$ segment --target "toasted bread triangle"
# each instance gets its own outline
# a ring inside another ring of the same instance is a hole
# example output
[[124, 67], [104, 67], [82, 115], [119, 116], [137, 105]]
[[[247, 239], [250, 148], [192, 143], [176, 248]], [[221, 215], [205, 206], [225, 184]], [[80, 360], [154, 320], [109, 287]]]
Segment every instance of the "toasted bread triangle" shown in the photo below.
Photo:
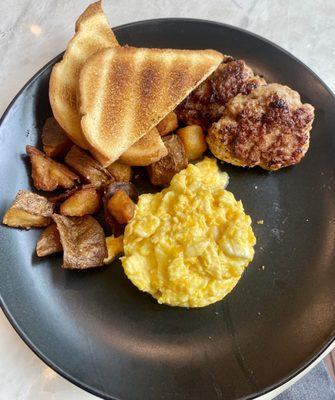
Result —
[[156, 127], [155, 127], [142, 137], [136, 142], [125, 152], [120, 156], [119, 161], [124, 164], [132, 166], [146, 166], [151, 164], [159, 160], [168, 154], [168, 152]]
[[[110, 27], [106, 16], [101, 7], [100, 1], [90, 5], [77, 20], [76, 25], [75, 34], [73, 38], [70, 42], [64, 55], [63, 60], [54, 67], [50, 79], [50, 88], [49, 93], [50, 101], [54, 115], [58, 122], [74, 142], [81, 147], [86, 149], [89, 147], [82, 133], [80, 122], [80, 117], [77, 106], [77, 91], [80, 69], [91, 55], [104, 48], [118, 46], [118, 43]], [[124, 156], [129, 165], [143, 165], [143, 161], [147, 164], [157, 161], [160, 157], [166, 153], [166, 149], [157, 131], [151, 131], [146, 139], [134, 144], [135, 145], [125, 152]]]
[[119, 45], [110, 27], [106, 16], [101, 7], [101, 2], [99, 1], [90, 5], [79, 18], [76, 23], [75, 34], [69, 43], [61, 62], [57, 63], [53, 68], [50, 79], [49, 94], [50, 102], [54, 116], [58, 122], [72, 140], [81, 147], [88, 148], [85, 138], [82, 133], [79, 114], [77, 108], [77, 89], [79, 76], [79, 72], [89, 56], [102, 49]]
[[103, 165], [107, 165], [118, 159], [122, 153], [153, 128], [170, 112], [196, 87], [214, 71], [223, 59], [222, 54], [212, 50], [192, 50], [150, 49], [126, 47], [116, 47], [103, 50], [93, 55], [86, 63], [80, 72], [79, 85], [79, 99], [80, 111], [83, 116], [81, 122], [83, 133], [90, 146], [94, 151], [95, 156]]

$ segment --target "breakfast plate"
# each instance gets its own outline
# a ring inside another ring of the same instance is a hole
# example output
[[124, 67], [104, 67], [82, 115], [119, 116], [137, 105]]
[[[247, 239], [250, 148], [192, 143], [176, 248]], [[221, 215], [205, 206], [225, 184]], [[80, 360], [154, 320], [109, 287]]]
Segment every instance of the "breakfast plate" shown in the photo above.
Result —
[[[229, 188], [242, 203], [252, 219], [256, 238], [255, 257], [233, 292], [220, 302], [198, 309], [188, 309], [157, 304], [150, 296], [142, 294], [126, 278], [118, 260], [108, 267], [78, 272], [59, 268], [60, 258], [56, 255], [42, 260], [33, 255], [38, 232], [9, 229], [1, 225], [0, 288], [2, 309], [22, 338], [40, 358], [63, 376], [89, 392], [107, 399], [251, 399], [266, 393], [291, 379], [313, 362], [334, 341], [335, 327], [335, 246], [335, 173], [333, 157], [335, 150], [335, 97], [315, 74], [291, 55], [273, 44], [255, 35], [227, 25], [191, 19], [162, 19], [129, 24], [113, 29], [120, 43], [141, 47], [196, 49], [211, 48], [244, 60], [268, 81], [285, 84], [300, 92], [303, 101], [313, 104], [316, 111], [309, 152], [299, 165], [271, 173], [257, 168], [248, 170], [224, 164], [219, 167], [230, 176]], [[61, 59], [61, 55], [51, 61], [30, 80], [11, 103], [1, 120], [0, 131], [0, 159], [1, 211], [3, 215], [18, 189], [31, 187], [24, 155], [26, 145], [37, 145], [44, 122], [51, 114], [48, 96], [49, 77], [53, 65]], [[142, 193], [154, 190], [146, 180], [138, 179], [137, 186]]]

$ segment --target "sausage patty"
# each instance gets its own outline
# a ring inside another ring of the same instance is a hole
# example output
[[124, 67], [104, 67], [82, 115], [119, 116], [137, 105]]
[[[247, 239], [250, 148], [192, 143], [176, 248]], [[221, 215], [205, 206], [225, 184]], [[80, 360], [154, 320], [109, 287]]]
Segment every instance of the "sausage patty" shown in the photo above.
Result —
[[176, 109], [177, 115], [179, 120], [188, 125], [195, 124], [200, 125], [206, 129], [214, 122], [218, 121], [222, 115], [227, 102], [239, 93], [248, 94], [253, 89], [265, 83], [264, 79], [258, 76], [255, 76], [251, 68], [247, 66], [243, 60], [235, 60], [231, 57], [226, 56], [224, 60], [209, 78], [208, 78], [187, 97]]
[[276, 170], [300, 162], [307, 151], [309, 146], [309, 135], [314, 117], [314, 108], [309, 104], [302, 104], [298, 93], [286, 86], [278, 84], [269, 84], [255, 89], [248, 95], [238, 95], [227, 104], [222, 118], [210, 128], [207, 140], [212, 153], [219, 159], [236, 165], [252, 167], [257, 165], [269, 170]]

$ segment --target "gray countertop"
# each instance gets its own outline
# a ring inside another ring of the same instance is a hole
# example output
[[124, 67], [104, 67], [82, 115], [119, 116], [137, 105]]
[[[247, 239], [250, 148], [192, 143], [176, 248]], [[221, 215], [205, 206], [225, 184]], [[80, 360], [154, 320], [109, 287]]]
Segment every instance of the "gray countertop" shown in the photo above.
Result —
[[[112, 26], [139, 20], [164, 17], [186, 17], [206, 19], [222, 22], [241, 27], [263, 36], [288, 50], [305, 63], [324, 80], [331, 89], [335, 91], [335, 0], [209, 0], [205, 1], [197, 0], [105, 0], [105, 8]], [[0, 5], [1, 20], [0, 25], [0, 79], [2, 83], [0, 103], [0, 114], [6, 107], [18, 91], [35, 72], [64, 49], [73, 32], [75, 19], [90, 2], [85, 0], [1, 0]], [[0, 399], [49, 400], [74, 399], [79, 400], [96, 398], [66, 381], [41, 362], [26, 346], [17, 335], [2, 313], [0, 313]]]

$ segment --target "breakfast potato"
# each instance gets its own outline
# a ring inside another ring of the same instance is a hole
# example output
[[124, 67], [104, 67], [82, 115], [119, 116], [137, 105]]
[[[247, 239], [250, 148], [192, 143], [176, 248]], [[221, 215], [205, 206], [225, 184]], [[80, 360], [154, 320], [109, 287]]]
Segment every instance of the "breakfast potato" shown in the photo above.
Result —
[[70, 149], [73, 144], [64, 131], [58, 123], [54, 117], [49, 117], [46, 121], [44, 125], [41, 138], [42, 138], [43, 149], [47, 156], [52, 157], [60, 157], [64, 156]]
[[125, 227], [125, 224], [121, 224], [117, 222], [117, 221], [111, 214], [108, 210], [107, 207], [107, 203], [108, 202], [104, 201], [104, 217], [106, 224], [107, 224], [111, 234], [113, 234], [115, 238], [116, 237], [123, 235]]
[[105, 193], [103, 198], [104, 210], [104, 214], [105, 220], [110, 229], [112, 234], [116, 237], [118, 237], [123, 234], [125, 228], [125, 224], [119, 223], [116, 219], [110, 212], [107, 207], [108, 201], [117, 191], [121, 189], [125, 191], [132, 201], [136, 203], [138, 199], [138, 193], [136, 188], [133, 183], [127, 182], [111, 182], [105, 189]]
[[167, 115], [163, 119], [163, 120], [159, 122], [157, 126], [156, 126], [161, 136], [167, 135], [168, 134], [174, 131], [178, 128], [178, 122], [177, 115], [176, 113], [172, 111]]
[[[78, 187], [74, 187], [76, 188], [73, 188], [61, 193], [57, 193], [56, 195], [48, 197], [48, 200], [56, 206], [56, 205], [58, 206], [73, 194], [80, 190]], [[86, 186], [84, 185], [83, 185], [82, 188]], [[86, 185], [90, 187], [92, 186], [88, 185]]]
[[118, 162], [114, 162], [106, 168], [111, 174], [117, 182], [128, 182], [131, 180], [132, 176], [132, 170], [130, 166]]
[[137, 203], [138, 199], [138, 192], [134, 184], [133, 184], [129, 182], [111, 182], [105, 189], [105, 197], [107, 200], [115, 194], [117, 190], [122, 190], [131, 198], [133, 202]]
[[189, 161], [193, 161], [199, 159], [207, 149], [206, 139], [201, 126], [197, 125], [190, 125], [183, 128], [178, 129], [177, 133], [184, 145], [186, 155]]
[[29, 229], [35, 227], [43, 227], [49, 225], [53, 211], [53, 205], [44, 197], [31, 192], [30, 191], [20, 190], [17, 194], [13, 203], [4, 215], [3, 222], [6, 225], [13, 227], [17, 227]]
[[36, 245], [36, 250], [37, 256], [41, 257], [53, 254], [54, 253], [60, 252], [63, 250], [61, 242], [60, 237], [56, 224], [52, 223], [43, 231]]
[[79, 181], [79, 177], [65, 166], [55, 161], [39, 150], [32, 146], [26, 146], [26, 151], [30, 158], [32, 166], [32, 177], [35, 188], [39, 190], [50, 191], [60, 188], [70, 189]]
[[117, 222], [121, 224], [125, 224], [129, 222], [132, 218], [134, 214], [136, 206], [135, 204], [124, 190], [120, 189], [115, 192], [107, 201], [107, 209], [110, 213], [117, 221]]
[[60, 206], [60, 214], [67, 216], [74, 216], [79, 217], [90, 214], [94, 214], [99, 210], [100, 206], [100, 197], [95, 187], [84, 187], [74, 193], [63, 202]]
[[109, 171], [102, 167], [101, 164], [83, 150], [78, 147], [75, 144], [67, 154], [65, 158], [65, 162], [79, 174], [87, 182], [97, 187], [101, 187], [107, 185], [111, 181], [115, 181]]
[[118, 237], [114, 237], [114, 235], [111, 236], [107, 237], [106, 238], [106, 243], [108, 254], [108, 256], [103, 260], [104, 264], [108, 264], [112, 263], [119, 254], [123, 252], [123, 234]]
[[63, 256], [63, 268], [76, 269], [84, 269], [102, 266], [103, 262], [108, 255], [105, 237], [102, 227], [100, 225], [92, 216], [88, 215], [81, 217], [68, 217], [57, 214], [53, 214], [52, 218], [56, 224], [60, 235], [60, 238], [64, 253]]
[[176, 135], [169, 135], [164, 137], [163, 136], [163, 141], [168, 151], [168, 155], [156, 162], [147, 167], [147, 168], [152, 185], [168, 185], [175, 174], [187, 167], [188, 162], [183, 144], [180, 138]]

